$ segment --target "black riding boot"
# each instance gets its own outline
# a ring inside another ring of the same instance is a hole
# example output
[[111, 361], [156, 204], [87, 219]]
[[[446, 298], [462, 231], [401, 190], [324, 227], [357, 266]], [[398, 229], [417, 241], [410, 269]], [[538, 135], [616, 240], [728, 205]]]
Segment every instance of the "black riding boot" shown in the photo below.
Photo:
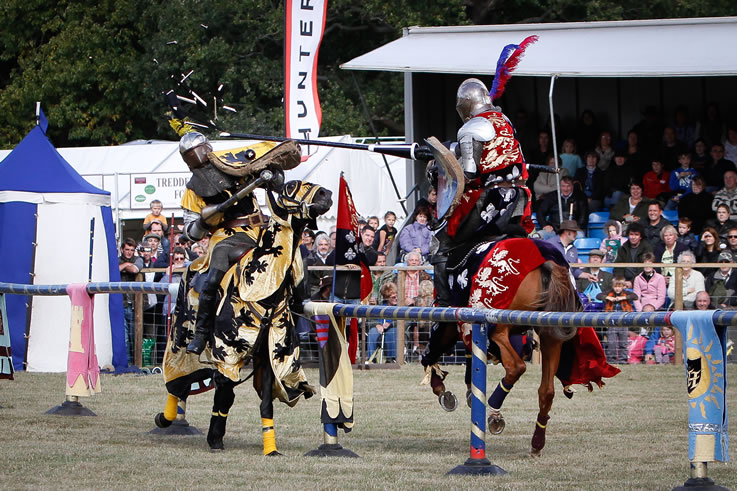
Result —
[[[436, 364], [444, 353], [451, 353], [458, 338], [457, 331], [455, 323], [443, 322], [433, 323], [431, 328], [430, 339], [422, 355], [421, 364], [425, 367]], [[447, 272], [446, 270], [447, 256], [444, 257], [437, 253], [433, 258], [434, 274], [434, 286], [436, 294], [436, 305], [439, 307], [449, 307], [451, 298]]]
[[187, 346], [186, 351], [198, 355], [202, 353], [211, 338], [214, 322], [216, 302], [216, 296], [203, 291], [200, 295], [195, 326], [195, 332], [193, 340]]

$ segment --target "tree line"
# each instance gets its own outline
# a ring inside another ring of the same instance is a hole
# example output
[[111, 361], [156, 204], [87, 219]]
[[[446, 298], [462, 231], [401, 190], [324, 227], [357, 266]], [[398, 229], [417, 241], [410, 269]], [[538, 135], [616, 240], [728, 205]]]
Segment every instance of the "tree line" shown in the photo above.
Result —
[[[219, 113], [223, 126], [238, 131], [279, 135], [284, 133], [283, 93], [284, 3], [278, 0], [249, 0], [242, 2], [211, 0], [5, 0], [0, 8], [0, 148], [13, 148], [34, 125], [35, 101], [41, 100], [50, 124], [48, 134], [57, 146], [113, 145], [137, 139], [175, 139], [166, 121], [167, 106], [162, 93], [176, 87], [174, 78], [193, 70], [189, 83], [203, 94], [214, 94], [221, 83], [225, 87], [223, 100], [238, 113]], [[319, 55], [318, 87], [323, 113], [321, 134], [371, 135], [370, 122], [381, 135], [403, 135], [403, 77], [398, 73], [341, 71], [340, 64], [400, 37], [402, 27], [533, 22], [557, 22], [736, 15], [737, 7], [729, 0], [504, 0], [446, 0], [438, 3], [419, 0], [329, 0], [325, 32]], [[498, 53], [479, 53], [479, 63], [495, 65]]]

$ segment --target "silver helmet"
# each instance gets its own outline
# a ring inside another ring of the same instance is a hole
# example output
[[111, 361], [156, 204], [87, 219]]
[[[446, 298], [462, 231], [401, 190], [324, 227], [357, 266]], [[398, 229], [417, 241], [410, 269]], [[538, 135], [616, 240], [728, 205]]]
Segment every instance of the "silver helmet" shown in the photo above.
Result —
[[191, 170], [203, 167], [207, 164], [208, 160], [207, 154], [213, 150], [207, 138], [202, 134], [198, 132], [190, 132], [181, 137], [179, 144], [179, 150], [182, 157], [185, 162]]
[[457, 92], [457, 99], [456, 108], [459, 115], [464, 122], [482, 112], [493, 109], [492, 101], [489, 94], [489, 90], [482, 81], [476, 78], [469, 78], [461, 83]]

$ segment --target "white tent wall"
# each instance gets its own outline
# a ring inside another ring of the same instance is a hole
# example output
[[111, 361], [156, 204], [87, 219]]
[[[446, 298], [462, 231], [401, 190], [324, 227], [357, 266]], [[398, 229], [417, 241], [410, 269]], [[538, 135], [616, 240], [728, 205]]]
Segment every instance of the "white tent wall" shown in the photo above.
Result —
[[[98, 205], [86, 203], [58, 203], [42, 202], [37, 207], [37, 245], [34, 264], [35, 275], [34, 284], [40, 285], [53, 284], [84, 283], [88, 282], [89, 256], [90, 218], [95, 217], [92, 281], [103, 282], [110, 281], [107, 244], [102, 214]], [[42, 372], [66, 372], [70, 330], [71, 302], [67, 296], [35, 296], [32, 305], [31, 322], [27, 344], [27, 370]], [[95, 295], [94, 320], [96, 350], [100, 366], [112, 363], [112, 348], [111, 329], [108, 306], [109, 295]], [[78, 200], [90, 199], [93, 203], [104, 196], [77, 195]]]
[[[113, 204], [113, 217], [123, 219], [142, 219], [149, 213], [148, 209], [130, 209], [130, 174], [165, 173], [190, 173], [178, 152], [178, 142], [153, 141], [133, 143], [119, 146], [66, 148], [57, 149], [67, 162], [90, 183], [110, 192]], [[344, 171], [360, 213], [365, 216], [375, 215], [381, 218], [386, 211], [393, 210], [401, 222], [404, 215], [381, 154], [366, 151], [341, 149], [323, 146], [311, 146], [311, 157], [296, 168], [286, 173], [286, 178], [306, 180], [325, 186], [334, 192], [334, 207], [318, 221], [321, 229], [326, 230], [334, 223], [337, 216], [337, 196], [340, 171]], [[390, 156], [386, 156], [401, 196], [405, 196], [407, 192], [406, 181], [407, 160]], [[213, 140], [214, 150], [232, 149], [250, 145], [253, 141], [235, 140]], [[320, 138], [321, 141], [353, 143], [353, 138], [347, 135]], [[181, 208], [166, 208], [163, 213], [167, 218], [173, 213], [180, 218]], [[265, 201], [262, 195], [258, 198], [260, 203], [265, 208]], [[9, 151], [0, 151], [1, 161]], [[115, 208], [116, 201], [119, 207], [119, 214]]]

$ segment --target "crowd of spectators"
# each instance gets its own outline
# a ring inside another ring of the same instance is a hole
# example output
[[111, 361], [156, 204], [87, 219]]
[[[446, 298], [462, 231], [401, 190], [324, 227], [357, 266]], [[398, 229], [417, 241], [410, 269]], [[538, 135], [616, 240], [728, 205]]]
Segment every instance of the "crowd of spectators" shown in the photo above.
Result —
[[[675, 297], [675, 268], [656, 268], [647, 264], [664, 263], [690, 263], [695, 267], [682, 269], [684, 308], [698, 308], [711, 305], [721, 308], [737, 308], [737, 276], [732, 276], [732, 265], [737, 253], [737, 123], [723, 123], [717, 106], [710, 103], [701, 122], [692, 121], [684, 107], [677, 108], [671, 121], [665, 122], [652, 107], [644, 111], [643, 120], [620, 138], [598, 124], [592, 111], [584, 110], [576, 128], [562, 130], [559, 161], [555, 160], [550, 133], [544, 129], [538, 132], [526, 123], [517, 129], [528, 163], [561, 167], [559, 185], [555, 174], [531, 171], [528, 183], [538, 224], [537, 235], [557, 246], [571, 263], [580, 262], [574, 242], [586, 234], [590, 212], [608, 211], [610, 219], [605, 226], [606, 237], [584, 257], [593, 267], [572, 269], [580, 292], [599, 309], [645, 311], [671, 308]], [[359, 238], [370, 266], [427, 265], [430, 261], [432, 234], [428, 226], [436, 217], [437, 194], [431, 188], [400, 228], [392, 211], [360, 221]], [[176, 247], [172, 256], [167, 230], [170, 225], [161, 214], [161, 203], [151, 202], [151, 214], [144, 220], [145, 232], [140, 242], [126, 239], [121, 250], [121, 272], [129, 277], [144, 269], [169, 267], [170, 256], [177, 258], [176, 267], [183, 266], [208, 250], [208, 239], [192, 244], [173, 234]], [[333, 280], [333, 271], [310, 268], [335, 265], [335, 226], [328, 231], [305, 230], [300, 246], [305, 268], [302, 298], [325, 299], [329, 285], [339, 301], [356, 303], [360, 294], [360, 276], [354, 271], [339, 271]], [[400, 275], [391, 270], [374, 272], [373, 304], [432, 305], [432, 290], [429, 272], [415, 271]], [[666, 340], [655, 354], [656, 339], [641, 343], [642, 333], [614, 332], [602, 334], [612, 361], [622, 362], [633, 359], [630, 348], [642, 345], [640, 360], [673, 360]], [[146, 324], [164, 325], [169, 310], [157, 296], [149, 295], [144, 303]], [[418, 352], [429, 335], [429, 325], [409, 324], [408, 351]], [[370, 341], [369, 353], [395, 327], [388, 321], [373, 325], [368, 329]], [[145, 273], [148, 281], [170, 281], [163, 273]], [[707, 261], [726, 264], [720, 269], [698, 267]], [[126, 321], [132, 321], [131, 300], [126, 298]], [[677, 222], [665, 219], [664, 211], [677, 211]], [[397, 354], [386, 349], [386, 358], [393, 359]], [[629, 267], [627, 263], [645, 263], [645, 267]], [[398, 289], [400, 276], [406, 283]], [[405, 298], [396, 298], [401, 290]]]

